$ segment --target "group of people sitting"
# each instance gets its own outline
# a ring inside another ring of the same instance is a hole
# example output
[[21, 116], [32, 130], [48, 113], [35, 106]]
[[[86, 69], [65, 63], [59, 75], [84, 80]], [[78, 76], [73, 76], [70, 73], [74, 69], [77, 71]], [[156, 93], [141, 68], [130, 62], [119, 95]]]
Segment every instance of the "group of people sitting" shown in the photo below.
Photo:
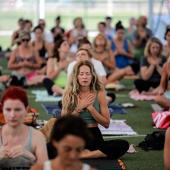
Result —
[[[6, 124], [0, 128], [0, 166], [5, 167], [7, 166], [12, 167], [30, 168], [33, 164], [40, 163], [32, 167], [32, 169], [55, 169], [59, 167], [62, 169], [92, 169], [88, 165], [80, 163], [79, 158], [96, 158], [107, 157], [110, 159], [117, 159], [126, 153], [129, 148], [128, 142], [124, 140], [116, 140], [104, 141], [98, 125], [99, 124], [108, 129], [110, 122], [110, 115], [107, 105], [115, 100], [114, 94], [105, 94], [105, 87], [109, 84], [117, 83], [126, 75], [133, 75], [141, 73], [141, 78], [134, 81], [135, 88], [139, 93], [154, 94], [157, 96], [155, 101], [166, 110], [170, 108], [169, 66], [170, 42], [170, 27], [168, 26], [165, 33], [165, 37], [167, 44], [163, 46], [160, 40], [152, 35], [152, 31], [146, 28], [147, 22], [147, 17], [141, 16], [136, 23], [136, 28], [133, 27], [134, 18], [131, 20], [129, 29], [125, 29], [120, 21], [116, 25], [114, 30], [110, 25], [112, 19], [108, 16], [105, 22], [100, 22], [98, 25], [99, 34], [95, 37], [93, 43], [88, 40], [87, 33], [81, 18], [74, 19], [74, 28], [66, 33], [64, 29], [60, 27], [60, 17], [56, 17], [56, 25], [51, 31], [51, 33], [45, 31], [45, 21], [40, 19], [38, 25], [31, 31], [31, 23], [27, 28], [23, 19], [19, 20], [20, 29], [14, 32], [12, 39], [12, 45], [16, 43], [19, 45], [12, 51], [6, 54], [9, 60], [8, 67], [12, 72], [10, 76], [2, 75], [0, 81], [4, 83], [7, 88], [1, 99], [2, 109]], [[23, 124], [23, 120], [27, 112], [28, 106], [28, 99], [25, 91], [16, 86], [26, 87], [38, 84], [43, 84], [49, 95], [57, 96], [62, 94], [62, 109], [61, 118], [57, 120], [53, 126], [50, 139], [46, 146], [46, 142], [41, 132], [34, 129]], [[48, 162], [48, 157], [53, 160]]]
[[[50, 137], [50, 141], [46, 144], [45, 138], [41, 132], [23, 124], [23, 121], [29, 106], [26, 92], [20, 87], [14, 86], [10, 86], [3, 94], [1, 98], [1, 107], [6, 124], [0, 127], [0, 167], [7, 167], [15, 169], [19, 168], [22, 169], [28, 169], [35, 164], [31, 169], [43, 169], [47, 170], [52, 169], [67, 169], [74, 170], [78, 169], [87, 170], [93, 169], [88, 165], [82, 164], [79, 159], [92, 158], [101, 158], [106, 157], [109, 159], [116, 159], [124, 155], [129, 148], [129, 143], [124, 140], [116, 140], [104, 141], [98, 125], [99, 123], [106, 128], [108, 128], [110, 123], [110, 117], [107, 105], [104, 89], [95, 71], [93, 64], [89, 60], [79, 62], [74, 66], [73, 71], [63, 95], [62, 102], [62, 111], [61, 118], [57, 119], [55, 123], [53, 124]], [[49, 156], [50, 162], [48, 159]]]
[[[152, 32], [146, 27], [147, 21], [146, 17], [142, 16], [136, 21], [136, 29], [131, 33], [133, 37], [130, 42], [127, 35], [128, 30], [132, 30], [132, 28], [125, 29], [120, 21], [116, 24], [115, 29], [110, 28], [110, 35], [109, 33], [107, 24], [111, 22], [111, 18], [107, 17], [105, 22], [100, 22], [98, 25], [99, 34], [94, 39], [92, 44], [87, 38], [87, 32], [85, 29], [81, 18], [76, 18], [74, 21], [75, 28], [70, 31], [69, 34], [65, 34], [68, 38], [64, 38], [64, 34], [56, 37], [55, 31], [59, 29], [62, 33], [65, 30], [60, 27], [60, 17], [57, 17], [56, 22], [56, 26], [52, 30], [54, 42], [50, 42], [50, 33], [45, 31], [45, 20], [40, 19], [37, 26], [34, 28], [33, 32], [25, 26], [23, 26], [23, 20], [19, 20], [20, 29], [14, 32], [12, 39], [12, 44], [18, 43], [18, 46], [9, 54], [8, 68], [13, 71], [10, 76], [2, 75], [0, 78], [0, 82], [2, 82], [8, 87], [9, 85], [30, 86], [39, 84], [43, 84], [46, 88], [49, 94], [55, 96], [63, 94], [67, 79], [70, 75], [76, 62], [82, 60], [88, 60], [93, 63], [100, 80], [105, 87], [112, 87], [115, 83], [118, 84], [123, 77], [127, 75], [132, 75], [141, 74], [141, 78], [134, 81], [135, 87], [139, 93], [152, 94], [161, 94], [165, 87], [165, 81], [167, 76], [162, 76], [165, 77], [161, 82], [161, 76], [162, 74], [166, 74], [166, 69], [162, 69], [169, 55], [170, 47], [170, 29], [167, 25], [167, 29], [165, 33], [165, 37], [167, 44], [163, 46], [161, 42], [158, 38], [152, 36]], [[160, 96], [155, 99], [162, 106], [166, 109], [168, 107], [161, 103], [162, 99]], [[113, 101], [115, 97], [112, 95], [106, 99], [109, 101]], [[73, 52], [72, 48], [79, 49]], [[161, 93], [159, 87], [160, 81], [161, 85]], [[165, 94], [168, 96], [168, 90]], [[140, 52], [144, 50], [144, 54]], [[114, 31], [115, 37], [113, 34]]]

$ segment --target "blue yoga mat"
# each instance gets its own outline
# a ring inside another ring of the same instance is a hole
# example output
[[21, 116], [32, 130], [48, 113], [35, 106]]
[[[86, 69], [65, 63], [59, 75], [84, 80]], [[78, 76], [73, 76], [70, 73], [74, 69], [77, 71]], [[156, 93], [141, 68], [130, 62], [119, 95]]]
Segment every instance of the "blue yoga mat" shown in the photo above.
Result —
[[[44, 109], [46, 112], [46, 114], [49, 114], [55, 116], [59, 116], [61, 113], [61, 108], [56, 104], [41, 104], [41, 105]], [[117, 104], [113, 103], [109, 104], [108, 106], [110, 114], [111, 117], [113, 114], [127, 114], [126, 110]]]
[[127, 112], [124, 108], [119, 105], [115, 103], [112, 103], [108, 105], [109, 111], [110, 112], [110, 116], [112, 116], [114, 114], [127, 114]]
[[44, 109], [46, 112], [46, 114], [53, 115], [54, 117], [62, 115], [61, 114], [61, 108], [56, 104], [41, 104], [41, 105]]

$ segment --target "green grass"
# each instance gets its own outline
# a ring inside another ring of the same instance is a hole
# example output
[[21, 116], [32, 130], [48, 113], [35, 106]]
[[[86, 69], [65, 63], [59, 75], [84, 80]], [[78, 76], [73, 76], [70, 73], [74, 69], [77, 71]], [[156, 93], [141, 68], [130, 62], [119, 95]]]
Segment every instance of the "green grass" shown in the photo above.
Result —
[[[129, 91], [134, 88], [133, 87], [133, 80], [125, 80], [125, 79], [120, 82], [125, 85], [127, 89], [118, 92], [114, 92], [119, 96], [124, 94], [124, 97], [117, 97], [115, 103], [132, 102], [138, 107], [134, 108], [131, 108], [127, 109], [128, 114], [126, 115], [113, 115], [112, 119], [126, 119], [126, 123], [132, 127], [139, 135], [146, 135], [149, 133], [151, 133], [157, 129], [153, 129], [152, 125], [151, 113], [153, 112], [151, 108], [151, 103], [155, 103], [152, 101], [135, 101], [129, 98], [128, 95]], [[137, 151], [137, 153], [133, 154], [126, 154], [121, 158], [123, 161], [127, 170], [160, 170], [164, 169], [163, 160], [163, 151], [144, 151], [137, 147], [135, 147]], [[33, 94], [31, 94], [31, 89], [26, 89], [28, 95], [30, 106], [31, 107], [36, 108], [40, 114], [39, 119], [43, 119], [47, 120], [51, 118], [51, 116], [47, 115], [41, 105], [42, 102], [35, 102], [35, 98]], [[130, 144], [138, 145], [139, 143], [140, 142], [144, 140], [144, 137], [139, 136], [137, 137], [133, 136], [131, 137], [121, 137], [119, 138], [127, 140]], [[2, 65], [4, 69], [3, 68], [3, 73], [7, 72], [6, 71], [6, 66], [7, 62], [6, 59], [4, 59], [0, 58], [0, 65]]]

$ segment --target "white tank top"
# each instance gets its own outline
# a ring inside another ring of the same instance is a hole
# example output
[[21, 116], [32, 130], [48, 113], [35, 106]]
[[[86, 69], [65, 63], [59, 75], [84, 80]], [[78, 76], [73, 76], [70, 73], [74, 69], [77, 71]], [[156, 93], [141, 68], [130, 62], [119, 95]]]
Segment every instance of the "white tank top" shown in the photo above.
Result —
[[[43, 170], [52, 170], [51, 167], [51, 161], [47, 160], [49, 161], [45, 161], [44, 163], [44, 167]], [[90, 170], [91, 169], [89, 165], [87, 164], [83, 164], [82, 170]]]

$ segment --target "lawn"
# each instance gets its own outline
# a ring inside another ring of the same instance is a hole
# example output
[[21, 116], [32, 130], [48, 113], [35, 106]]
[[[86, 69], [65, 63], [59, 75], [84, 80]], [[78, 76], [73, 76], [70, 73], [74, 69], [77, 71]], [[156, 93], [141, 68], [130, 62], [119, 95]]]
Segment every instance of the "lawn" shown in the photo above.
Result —
[[[143, 141], [144, 137], [143, 135], [148, 135], [146, 134], [151, 133], [158, 129], [154, 129], [151, 124], [152, 124], [151, 113], [152, 113], [151, 104], [155, 102], [151, 101], [142, 101], [138, 102], [133, 100], [128, 97], [128, 94], [131, 89], [133, 89], [133, 80], [125, 79], [124, 79], [120, 82], [126, 86], [126, 89], [121, 91], [115, 92], [118, 97], [116, 99], [115, 103], [132, 102], [138, 107], [134, 108], [131, 108], [127, 109], [128, 114], [126, 115], [113, 115], [112, 119], [126, 119], [126, 123], [132, 127], [138, 134], [138, 136], [126, 137], [121, 137], [119, 138], [125, 139], [131, 144], [138, 145], [139, 142]], [[125, 155], [121, 158], [123, 161], [127, 170], [160, 170], [164, 169], [163, 162], [163, 151], [144, 151], [137, 147], [134, 148], [138, 151], [134, 154], [127, 154]], [[28, 95], [30, 106], [31, 107], [36, 108], [40, 114], [39, 119], [43, 119], [47, 120], [51, 118], [51, 116], [47, 115], [41, 106], [41, 102], [35, 102], [35, 97], [31, 92], [32, 89], [26, 89]], [[0, 58], [0, 66], [3, 66], [2, 74], [9, 73], [6, 68], [7, 60], [3, 58]]]

